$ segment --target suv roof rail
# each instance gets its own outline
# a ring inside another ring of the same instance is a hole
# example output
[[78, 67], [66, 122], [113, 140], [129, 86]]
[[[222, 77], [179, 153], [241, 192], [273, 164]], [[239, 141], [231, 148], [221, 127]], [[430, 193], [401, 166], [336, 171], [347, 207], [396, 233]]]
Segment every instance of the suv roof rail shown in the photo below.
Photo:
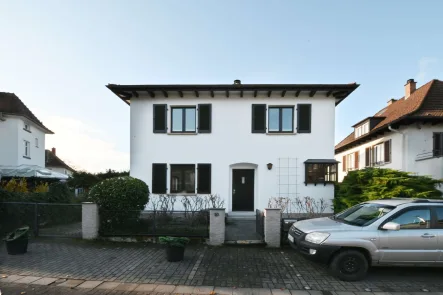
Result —
[[443, 200], [435, 199], [416, 199], [411, 203], [442, 203], [443, 201]]

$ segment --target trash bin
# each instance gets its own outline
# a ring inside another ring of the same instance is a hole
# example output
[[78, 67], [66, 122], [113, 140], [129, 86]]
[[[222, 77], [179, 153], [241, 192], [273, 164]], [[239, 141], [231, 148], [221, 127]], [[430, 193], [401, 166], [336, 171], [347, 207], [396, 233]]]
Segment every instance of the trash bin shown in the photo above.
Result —
[[6, 244], [6, 247], [8, 254], [12, 255], [23, 254], [27, 252], [29, 226], [25, 226], [17, 229], [14, 231], [8, 234], [4, 240]]

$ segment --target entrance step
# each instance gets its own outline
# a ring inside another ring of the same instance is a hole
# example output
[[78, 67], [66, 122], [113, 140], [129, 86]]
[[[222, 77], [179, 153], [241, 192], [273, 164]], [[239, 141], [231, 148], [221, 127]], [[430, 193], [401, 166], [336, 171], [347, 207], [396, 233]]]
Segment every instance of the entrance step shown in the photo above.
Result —
[[224, 242], [225, 245], [247, 245], [260, 246], [264, 246], [267, 244], [262, 240], [229, 240]]
[[227, 215], [227, 219], [228, 221], [233, 220], [244, 220], [255, 221], [256, 219], [256, 215], [254, 214], [250, 214], [245, 213], [241, 214], [229, 214]]

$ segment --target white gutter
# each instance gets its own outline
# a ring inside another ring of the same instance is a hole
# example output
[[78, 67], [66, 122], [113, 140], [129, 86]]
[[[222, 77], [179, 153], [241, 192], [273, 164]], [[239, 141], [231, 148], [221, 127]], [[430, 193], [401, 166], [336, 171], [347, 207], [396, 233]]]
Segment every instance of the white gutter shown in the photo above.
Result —
[[[402, 166], [402, 171], [407, 171], [405, 163], [406, 163], [405, 157], [406, 153], [405, 146], [405, 133], [400, 131], [396, 129], [393, 129], [391, 125], [388, 125], [388, 129], [392, 132], [394, 132], [402, 135]], [[392, 147], [391, 145], [391, 149], [392, 151]], [[392, 162], [392, 159], [391, 160]]]

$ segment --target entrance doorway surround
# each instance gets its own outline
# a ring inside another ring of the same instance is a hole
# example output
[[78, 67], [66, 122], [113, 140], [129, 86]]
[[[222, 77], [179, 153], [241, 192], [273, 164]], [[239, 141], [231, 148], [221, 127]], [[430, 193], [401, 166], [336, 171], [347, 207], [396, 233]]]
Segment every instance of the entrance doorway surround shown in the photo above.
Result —
[[[257, 207], [259, 195], [258, 194], [258, 165], [253, 163], [241, 162], [242, 163], [237, 163], [229, 165], [229, 190], [228, 211], [231, 216], [240, 215], [255, 215], [255, 207]], [[234, 171], [235, 169], [244, 170], [252, 170], [254, 175], [254, 186], [253, 190], [254, 200], [254, 206], [251, 211], [233, 211], [233, 198], [235, 197], [233, 193], [234, 185], [233, 181]]]

